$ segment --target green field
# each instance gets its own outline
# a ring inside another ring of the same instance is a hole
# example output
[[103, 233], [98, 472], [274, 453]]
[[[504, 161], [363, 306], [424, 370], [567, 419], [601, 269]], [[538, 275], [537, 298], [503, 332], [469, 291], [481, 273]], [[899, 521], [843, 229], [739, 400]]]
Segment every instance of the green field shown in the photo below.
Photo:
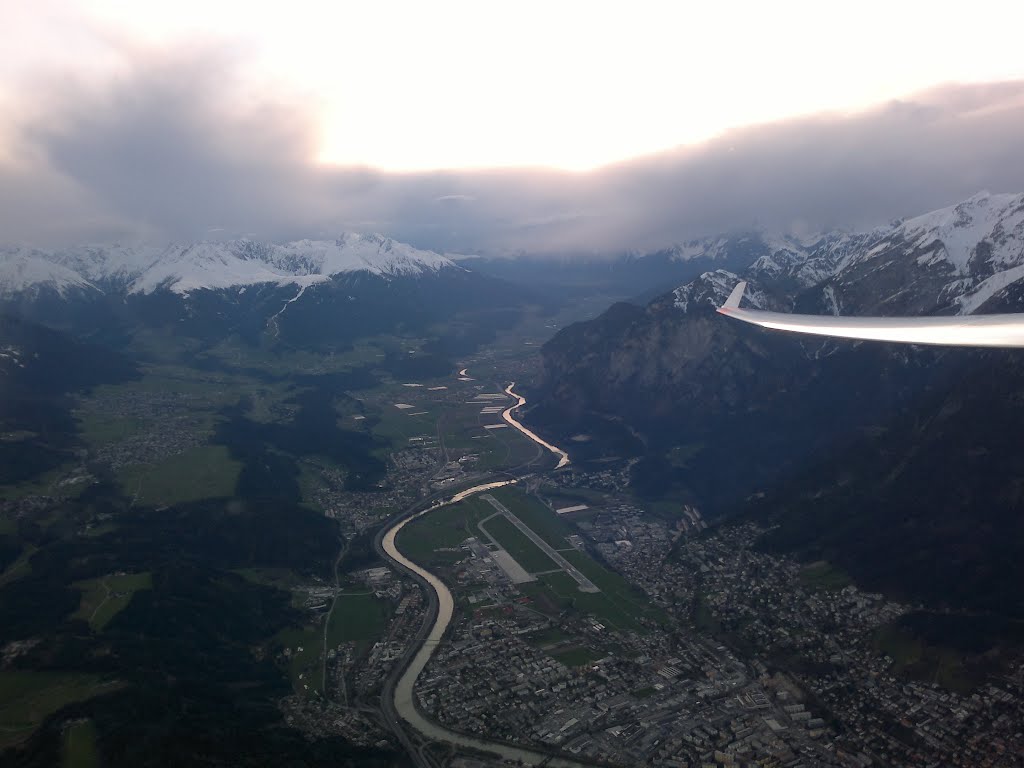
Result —
[[95, 725], [91, 720], [82, 720], [72, 724], [65, 730], [62, 754], [62, 768], [98, 768], [100, 764], [97, 748], [97, 737]]
[[77, 461], [64, 464], [56, 468], [39, 474], [29, 480], [17, 484], [7, 485], [0, 484], [0, 498], [9, 501], [35, 496], [47, 496], [66, 499], [74, 498], [80, 495], [91, 484], [85, 480], [78, 482], [65, 482], [80, 474], [81, 465]]
[[674, 446], [669, 452], [667, 457], [671, 465], [678, 468], [687, 468], [690, 461], [700, 453], [704, 447], [703, 443], [689, 443], [686, 444]]
[[601, 593], [580, 593], [575, 581], [565, 574], [551, 574], [540, 577], [549, 594], [556, 599], [556, 604], [564, 604], [564, 600], [571, 600], [574, 607], [591, 613], [602, 622], [621, 629], [641, 629], [640, 620], [662, 621], [665, 617], [661, 611], [650, 606], [646, 596], [632, 587], [619, 575], [606, 569], [584, 552], [568, 548], [566, 537], [574, 532], [572, 526], [538, 500], [517, 489], [501, 488], [492, 494], [555, 549], [562, 550], [561, 554], [601, 589]]
[[[277, 645], [282, 650], [289, 649], [287, 665], [289, 676], [294, 692], [302, 696], [323, 695], [324, 654], [347, 642], [355, 642], [357, 654], [364, 652], [370, 644], [383, 634], [390, 612], [390, 607], [387, 602], [365, 593], [342, 594], [337, 597], [335, 606], [329, 616], [320, 617], [318, 624], [284, 630], [276, 636]], [[329, 620], [326, 639], [322, 622]]]
[[145, 431], [149, 424], [142, 419], [131, 417], [120, 418], [96, 411], [78, 411], [77, 418], [79, 428], [84, 439], [95, 446], [118, 442]]
[[307, 582], [301, 578], [293, 571], [285, 568], [237, 568], [232, 570], [239, 575], [254, 583], [272, 586], [285, 591], [290, 591]]
[[31, 572], [30, 557], [39, 550], [34, 545], [28, 545], [23, 550], [19, 557], [6, 568], [0, 575], [0, 588], [26, 575]]
[[580, 594], [583, 603], [596, 602], [596, 598], [603, 598], [608, 603], [615, 606], [615, 610], [605, 613], [606, 617], [615, 624], [621, 626], [618, 616], [622, 616], [622, 621], [634, 624], [641, 619], [662, 623], [666, 618], [661, 610], [651, 605], [644, 594], [632, 586], [620, 575], [603, 567], [585, 553], [577, 551], [563, 553], [564, 557], [601, 589], [601, 593], [591, 594]]
[[458, 547], [468, 538], [475, 537], [486, 543], [490, 540], [478, 526], [481, 520], [491, 518], [484, 526], [504, 548], [529, 572], [549, 570], [557, 567], [539, 548], [502, 516], [492, 517], [496, 511], [489, 503], [475, 496], [459, 504], [445, 507], [431, 512], [406, 525], [398, 535], [397, 544], [400, 550], [416, 562], [424, 564], [440, 563], [445, 564], [462, 559], [465, 555]]
[[206, 351], [206, 353], [241, 371], [248, 369], [258, 369], [274, 376], [289, 377], [298, 374], [319, 374], [349, 371], [381, 360], [387, 352], [398, 348], [405, 340], [394, 336], [382, 335], [358, 340], [352, 345], [326, 352], [306, 351], [262, 344], [258, 346], [239, 344], [233, 339], [227, 339], [222, 343]]
[[101, 632], [111, 619], [128, 605], [137, 591], [152, 588], [152, 578], [149, 571], [137, 574], [113, 575], [77, 582], [74, 586], [83, 592], [78, 610], [73, 614], [73, 618], [79, 618], [88, 622], [93, 631]]
[[541, 493], [557, 502], [557, 506], [573, 506], [581, 504], [595, 505], [599, 506], [607, 502], [608, 498], [607, 493], [584, 487], [568, 489], [544, 483], [541, 487]]
[[[383, 403], [377, 415], [378, 419], [372, 428], [375, 435], [387, 441], [390, 447], [378, 449], [377, 453], [383, 458], [393, 448], [403, 448], [409, 445], [409, 438], [423, 436], [436, 439], [436, 423], [439, 416], [439, 407], [434, 403], [416, 402], [417, 394], [409, 394], [420, 390], [408, 390], [403, 393], [396, 393], [393, 399]], [[392, 402], [414, 405], [409, 409], [397, 409]], [[422, 411], [428, 412], [421, 415], [412, 415]]]
[[480, 461], [473, 466], [483, 470], [500, 469], [520, 466], [537, 458], [542, 458], [543, 454], [534, 443], [513, 428], [495, 430], [478, 430], [485, 433], [483, 438], [475, 441], [477, 445], [484, 444], [488, 449], [481, 454]]
[[565, 643], [573, 638], [557, 626], [546, 628], [525, 636], [524, 639], [532, 645], [543, 649]]
[[289, 649], [288, 670], [294, 691], [299, 695], [322, 694], [322, 679], [321, 668], [323, 632], [321, 627], [317, 627], [293, 628], [278, 633], [277, 639], [282, 649]]
[[[519, 586], [522, 591], [535, 599], [538, 609], [552, 616], [558, 616], [564, 611], [569, 610], [590, 615], [610, 629], [644, 631], [641, 619], [659, 621], [663, 619], [661, 612], [649, 605], [643, 595], [636, 593], [618, 576], [605, 570], [597, 563], [582, 553], [566, 553], [568, 559], [598, 586], [607, 591], [595, 593], [584, 593], [579, 591], [577, 582], [568, 575], [562, 572], [540, 576], [538, 582]], [[569, 554], [580, 555], [568, 558]]]
[[345, 642], [356, 642], [358, 648], [365, 647], [383, 634], [390, 612], [389, 604], [371, 594], [342, 594], [337, 597], [330, 619], [327, 636], [328, 648], [334, 648]]
[[552, 570], [559, 567], [524, 534], [518, 529], [502, 514], [486, 521], [483, 526], [512, 557], [527, 571], [533, 573]]
[[103, 683], [94, 675], [14, 671], [0, 671], [0, 749], [17, 743], [28, 737], [47, 716], [73, 702], [85, 700], [116, 687], [115, 683]]
[[151, 505], [168, 505], [207, 498], [228, 497], [233, 494], [242, 465], [231, 458], [225, 446], [197, 446], [154, 465], [136, 465], [125, 467], [118, 471], [118, 478], [125, 494], [136, 499], [136, 503]]
[[512, 488], [499, 488], [491, 494], [525, 523], [537, 534], [556, 550], [564, 549], [570, 546], [565, 538], [576, 531], [564, 518], [551, 510], [535, 497], [529, 496], [522, 491]]
[[[479, 454], [479, 460], [471, 466], [483, 470], [516, 467], [538, 457], [537, 445], [516, 430], [510, 427], [502, 429], [486, 430], [483, 425], [503, 423], [500, 413], [484, 414], [479, 413], [489, 403], [465, 403], [446, 412], [442, 427], [445, 444], [450, 451], [460, 451]], [[504, 407], [512, 403], [510, 398], [493, 403]], [[476, 390], [467, 390], [466, 400], [476, 396]], [[501, 387], [487, 387], [488, 391], [499, 391]]]
[[[420, 380], [424, 386], [412, 388], [400, 387], [384, 389], [377, 398], [373, 412], [377, 420], [373, 427], [374, 434], [399, 448], [409, 446], [409, 438], [427, 437], [439, 447], [443, 444], [451, 459], [475, 453], [477, 460], [467, 465], [467, 469], [486, 470], [517, 466], [536, 458], [537, 451], [534, 443], [514, 429], [484, 430], [483, 425], [501, 422], [500, 414], [486, 415], [479, 413], [487, 403], [470, 403], [464, 402], [476, 396], [478, 382], [461, 382], [448, 378]], [[428, 390], [434, 384], [449, 387], [442, 395]], [[397, 409], [394, 403], [404, 403], [414, 406], [409, 409]], [[499, 386], [486, 386], [487, 391], [499, 391]], [[421, 415], [411, 415], [421, 411], [428, 412]], [[449, 403], [442, 403], [442, 399], [449, 399]], [[455, 398], [455, 404], [451, 404], [450, 398]], [[437, 440], [439, 432], [443, 442]], [[502, 406], [511, 401], [501, 401]]]
[[425, 564], [438, 563], [450, 563], [453, 559], [461, 559], [464, 555], [459, 552], [452, 553], [437, 550], [456, 549], [469, 537], [481, 538], [483, 534], [476, 528], [477, 523], [495, 512], [494, 508], [475, 497], [456, 505], [451, 505], [430, 512], [405, 525], [397, 537], [396, 544], [401, 551], [417, 563]]
[[606, 656], [607, 654], [582, 646], [574, 646], [556, 651], [551, 654], [552, 657], [563, 664], [570, 667], [577, 667], [586, 665], [591, 663]]
[[874, 647], [880, 652], [888, 655], [894, 660], [894, 671], [898, 674], [929, 683], [936, 683], [950, 690], [967, 695], [986, 679], [986, 675], [970, 668], [965, 664], [962, 655], [952, 649], [928, 644], [904, 628], [894, 625], [879, 627], [873, 639]]
[[837, 591], [851, 584], [851, 580], [847, 574], [826, 561], [822, 560], [807, 565], [800, 571], [800, 581], [806, 586], [819, 591]]
[[[590, 614], [611, 629], [643, 631], [642, 621], [663, 622], [664, 614], [649, 604], [646, 596], [634, 589], [619, 575], [606, 569], [584, 552], [569, 550], [563, 537], [573, 529], [542, 504], [516, 490], [502, 488], [491, 493], [555, 548], [566, 550], [560, 553], [603, 591], [596, 593], [579, 592], [577, 582], [564, 572], [543, 574], [537, 582], [520, 585], [519, 590], [534, 599], [538, 610], [555, 618], [569, 609]], [[479, 497], [473, 497], [459, 504], [432, 511], [404, 527], [398, 537], [397, 544], [400, 550], [416, 562], [426, 565], [452, 562], [465, 556], [457, 547], [471, 535], [487, 541], [477, 524], [495, 513], [494, 507]], [[501, 515], [490, 519], [484, 526], [528, 572], [548, 571], [557, 567], [536, 545]]]

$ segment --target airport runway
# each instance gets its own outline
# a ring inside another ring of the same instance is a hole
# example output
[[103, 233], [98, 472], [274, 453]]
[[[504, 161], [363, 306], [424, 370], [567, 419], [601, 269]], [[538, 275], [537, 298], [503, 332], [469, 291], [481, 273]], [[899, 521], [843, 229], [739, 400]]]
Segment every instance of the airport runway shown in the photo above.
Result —
[[600, 592], [599, 588], [575, 567], [500, 502], [488, 493], [479, 497], [485, 500], [501, 513], [518, 529], [523, 533], [564, 571], [577, 581], [580, 591], [593, 593]]

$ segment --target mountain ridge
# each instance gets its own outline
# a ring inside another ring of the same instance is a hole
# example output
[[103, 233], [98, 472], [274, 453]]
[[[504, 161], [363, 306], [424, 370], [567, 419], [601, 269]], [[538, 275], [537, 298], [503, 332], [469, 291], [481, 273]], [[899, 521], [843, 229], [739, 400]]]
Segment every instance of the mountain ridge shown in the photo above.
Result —
[[336, 275], [361, 272], [387, 277], [412, 277], [461, 267], [441, 254], [415, 248], [382, 235], [362, 235], [346, 233], [333, 240], [300, 240], [279, 244], [242, 239], [217, 242], [209, 241], [161, 246], [89, 245], [48, 251], [27, 247], [0, 248], [0, 295], [8, 296], [47, 289], [63, 296], [75, 291], [148, 295], [163, 290], [184, 296], [196, 290], [216, 290], [264, 284], [307, 286], [328, 281]]
[[808, 247], [800, 247], [794, 240], [755, 261], [742, 271], [713, 270], [675, 289], [677, 307], [685, 311], [694, 299], [713, 306], [721, 305], [736, 282], [743, 278], [751, 285], [746, 298], [756, 308], [831, 314], [970, 314], [976, 311], [1001, 311], [1001, 302], [987, 303], [1024, 276], [1024, 193], [993, 195], [983, 191], [961, 203], [862, 233], [827, 233]]
[[[803, 418], [801, 437], [824, 446], [832, 439], [842, 440], [842, 429], [868, 426], [911, 401], [914, 392], [930, 385], [928, 371], [953, 359], [963, 366], [973, 353], [964, 350], [932, 351], [803, 339], [742, 327], [714, 313], [741, 278], [749, 283], [745, 301], [755, 308], [814, 314], [912, 315], [1015, 311], [1024, 304], [1024, 194], [996, 195], [981, 193], [956, 205], [862, 233], [836, 232], [804, 239], [760, 237], [762, 252], [744, 269], [707, 271], [631, 312], [614, 306], [596, 319], [563, 329], [542, 347], [543, 371], [536, 385], [534, 414], [540, 424], [570, 435], [586, 431], [590, 415], [604, 414], [651, 438], [656, 451], [686, 442], [679, 435], [697, 435], [691, 442], [705, 444], [709, 471], [726, 478], [719, 466], [735, 447], [719, 444], [718, 431], [739, 429], [744, 423], [773, 434], [792, 418]], [[768, 480], [794, 462], [799, 446], [781, 446], [774, 458], [751, 453], [750, 460], [765, 470], [727, 479], [735, 488]], [[862, 415], [827, 406], [821, 389], [845, 384], [867, 399]], [[685, 484], [704, 488], [724, 505], [734, 502], [695, 476]], [[863, 377], [867, 370], [874, 371], [875, 382]], [[676, 477], [694, 473], [680, 467]], [[743, 237], [733, 237], [733, 244], [743, 246]]]
[[1024, 311], [1024, 195], [981, 194], [953, 206], [864, 233], [830, 233], [806, 247], [777, 250], [740, 271], [708, 270], [643, 307], [618, 305], [591, 321], [564, 328], [542, 348], [544, 372], [529, 395], [533, 407], [524, 417], [530, 427], [556, 442], [583, 434], [603, 438], [575, 443], [573, 463], [584, 468], [591, 459], [631, 457], [631, 485], [640, 496], [677, 499], [698, 506], [708, 520], [756, 519], [778, 527], [766, 543], [773, 548], [836, 563], [866, 586], [931, 604], [1023, 615], [1021, 603], [1007, 586], [1019, 583], [1023, 568], [1006, 542], [1019, 541], [1022, 498], [1019, 488], [1024, 452], [1016, 438], [1024, 427], [1024, 365], [1015, 350], [978, 350], [822, 339], [774, 332], [731, 321], [714, 312], [741, 278], [747, 280], [749, 306], [787, 312], [856, 315], [933, 315]]

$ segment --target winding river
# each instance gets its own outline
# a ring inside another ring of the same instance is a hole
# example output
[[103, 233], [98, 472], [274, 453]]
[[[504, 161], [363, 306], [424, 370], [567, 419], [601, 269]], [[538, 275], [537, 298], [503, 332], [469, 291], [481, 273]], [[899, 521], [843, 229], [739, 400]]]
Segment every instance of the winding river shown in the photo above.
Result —
[[525, 404], [527, 399], [513, 391], [516, 382], [511, 382], [505, 390], [506, 394], [517, 399], [517, 403], [505, 410], [502, 414], [502, 418], [529, 438], [559, 457], [559, 461], [555, 469], [559, 469], [569, 464], [570, 460], [568, 453], [561, 449], [547, 442], [526, 427], [512, 416], [512, 412]]
[[[394, 694], [395, 708], [400, 717], [429, 739], [496, 754], [507, 760], [517, 760], [527, 765], [548, 765], [560, 768], [583, 768], [582, 764], [523, 748], [473, 737], [448, 730], [424, 717], [416, 706], [414, 700], [414, 684], [437, 647], [453, 616], [454, 600], [450, 591], [440, 579], [403, 555], [395, 545], [397, 534], [410, 522], [437, 509], [456, 503], [478, 493], [515, 483], [514, 479], [486, 483], [459, 492], [450, 499], [435, 504], [401, 521], [385, 532], [381, 541], [382, 548], [389, 557], [426, 581], [437, 595], [438, 609], [435, 621], [423, 643], [397, 682]], [[513, 418], [511, 412], [525, 403], [525, 399], [512, 391], [513, 383], [505, 390], [509, 395], [517, 398], [519, 402], [503, 412], [503, 419], [530, 438], [560, 457], [559, 468], [570, 462], [566, 453], [544, 441]]]

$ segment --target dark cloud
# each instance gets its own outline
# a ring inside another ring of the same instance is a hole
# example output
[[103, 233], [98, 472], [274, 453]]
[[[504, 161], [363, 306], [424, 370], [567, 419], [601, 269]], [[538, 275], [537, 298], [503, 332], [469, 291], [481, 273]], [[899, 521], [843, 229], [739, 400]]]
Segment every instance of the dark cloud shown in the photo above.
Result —
[[40, 116], [17, 131], [18, 159], [0, 167], [0, 224], [7, 240], [49, 241], [92, 240], [131, 236], [171, 239], [249, 234], [270, 239], [332, 236], [343, 230], [380, 231], [424, 247], [461, 252], [613, 252], [628, 248], [654, 248], [690, 237], [754, 225], [799, 232], [834, 226], [860, 228], [954, 203], [984, 188], [994, 191], [1024, 191], [1024, 82], [944, 87], [859, 114], [816, 116], [731, 131], [709, 142], [577, 174], [539, 169], [391, 174], [364, 168], [330, 168], [315, 164], [316, 125], [312, 114], [298, 105], [252, 95], [233, 75], [239, 62], [207, 51], [155, 56], [139, 61], [130, 75], [100, 90], [54, 86], [44, 93]]
[[48, 97], [49, 109], [27, 129], [25, 138], [41, 149], [52, 170], [74, 181], [116, 215], [148, 232], [163, 232], [175, 237], [198, 237], [212, 226], [249, 228], [255, 222], [267, 231], [303, 230], [323, 220], [330, 208], [317, 191], [318, 175], [307, 160], [313, 153], [313, 127], [307, 115], [293, 106], [265, 101], [239, 107], [241, 89], [231, 76], [233, 60], [203, 52], [147, 62], [128, 79], [102, 90], [72, 90], [59, 87]]

